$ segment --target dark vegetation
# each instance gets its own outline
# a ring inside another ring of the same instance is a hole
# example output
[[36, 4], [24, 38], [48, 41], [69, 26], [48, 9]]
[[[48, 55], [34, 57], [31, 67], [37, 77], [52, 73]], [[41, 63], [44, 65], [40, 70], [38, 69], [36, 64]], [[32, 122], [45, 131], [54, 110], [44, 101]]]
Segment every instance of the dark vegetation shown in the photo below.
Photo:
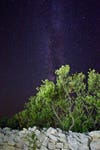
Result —
[[43, 81], [41, 86], [37, 88], [37, 92], [35, 96], [31, 96], [29, 99], [28, 103], [25, 104], [25, 106], [24, 110], [20, 112], [15, 115], [10, 119], [1, 119], [0, 124], [1, 127], [8, 126], [12, 128], [20, 128], [18, 129], [26, 128], [34, 126], [37, 126], [41, 128], [44, 127], [58, 127], [64, 130], [70, 130], [80, 132], [84, 132], [94, 130], [100, 130], [100, 74], [98, 73], [93, 69], [94, 70], [89, 70], [87, 77], [82, 73], [77, 73], [70, 75], [70, 69], [69, 65], [64, 65], [66, 66], [63, 66], [59, 69], [55, 71], [56, 77], [56, 82], [51, 81], [47, 80]]

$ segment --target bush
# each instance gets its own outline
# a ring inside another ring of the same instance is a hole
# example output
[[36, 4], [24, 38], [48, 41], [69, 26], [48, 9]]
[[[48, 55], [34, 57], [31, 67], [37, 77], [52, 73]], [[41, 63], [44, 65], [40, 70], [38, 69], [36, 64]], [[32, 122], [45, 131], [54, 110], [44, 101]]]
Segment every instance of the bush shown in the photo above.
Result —
[[37, 125], [35, 126], [42, 127], [58, 127], [64, 130], [70, 130], [79, 132], [95, 130], [99, 130], [100, 128], [100, 75], [98, 72], [97, 74], [95, 70], [89, 70], [87, 79], [86, 81], [86, 76], [82, 73], [77, 73], [70, 75], [69, 76], [70, 69], [69, 65], [64, 65], [66, 66], [63, 66], [59, 69], [55, 71], [56, 77], [56, 81], [54, 84], [53, 82], [48, 80], [42, 81], [42, 85], [41, 86], [37, 88], [37, 93], [36, 95], [29, 98], [29, 102], [25, 104], [25, 109], [17, 114], [16, 113], [16, 118], [19, 123], [20, 127], [20, 128], [32, 126]]
[[0, 120], [0, 128], [8, 127], [14, 129], [19, 128], [19, 120], [17, 120], [16, 116], [14, 116], [10, 118], [8, 117], [1, 117]]

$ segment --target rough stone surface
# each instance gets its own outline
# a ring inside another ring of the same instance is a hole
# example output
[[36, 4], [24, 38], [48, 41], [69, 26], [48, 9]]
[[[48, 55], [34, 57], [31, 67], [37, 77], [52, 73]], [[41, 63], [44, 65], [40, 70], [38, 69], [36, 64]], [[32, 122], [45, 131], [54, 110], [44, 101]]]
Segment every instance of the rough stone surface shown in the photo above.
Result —
[[100, 150], [100, 131], [94, 131], [89, 133], [90, 137], [92, 137], [92, 142], [90, 144], [90, 149], [93, 150]]
[[40, 130], [36, 127], [26, 129], [20, 130], [22, 131], [16, 130], [11, 130], [11, 129], [6, 127], [6, 128], [0, 129], [0, 150], [100, 150], [100, 131], [94, 131], [87, 133], [78, 133], [70, 131], [67, 132], [60, 129], [59, 128], [55, 129], [51, 127], [48, 129], [44, 128], [41, 130]]

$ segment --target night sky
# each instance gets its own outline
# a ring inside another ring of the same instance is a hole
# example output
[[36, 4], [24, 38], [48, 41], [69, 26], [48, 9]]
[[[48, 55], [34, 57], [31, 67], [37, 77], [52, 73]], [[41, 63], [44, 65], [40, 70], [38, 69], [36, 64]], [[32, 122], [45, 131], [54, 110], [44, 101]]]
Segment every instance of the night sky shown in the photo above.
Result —
[[0, 116], [9, 115], [9, 116], [19, 111], [23, 108], [25, 102], [27, 102], [29, 97], [35, 93], [36, 87], [40, 85], [42, 79], [47, 79], [54, 80], [54, 70], [65, 64], [69, 64], [71, 67], [71, 73], [83, 71], [83, 72], [87, 72], [89, 68], [93, 68], [100, 72], [100, 0], [0, 0]]

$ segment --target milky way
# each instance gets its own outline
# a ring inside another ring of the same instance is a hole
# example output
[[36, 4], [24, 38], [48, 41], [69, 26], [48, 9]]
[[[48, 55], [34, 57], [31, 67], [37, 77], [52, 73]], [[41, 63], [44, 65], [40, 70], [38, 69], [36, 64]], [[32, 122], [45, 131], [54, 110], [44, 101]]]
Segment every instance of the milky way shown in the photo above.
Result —
[[47, 66], [49, 67], [48, 72], [48, 78], [52, 80], [54, 80], [54, 75], [53, 73], [56, 68], [57, 70], [57, 67], [63, 65], [64, 63], [64, 30], [63, 17], [64, 19], [63, 13], [63, 9], [61, 1], [57, 0], [59, 1], [51, 1], [50, 10], [50, 15], [51, 13], [50, 19], [50, 23], [49, 30], [45, 32], [47, 32], [48, 39], [47, 37], [48, 40], [47, 41], [48, 45], [47, 50]]

